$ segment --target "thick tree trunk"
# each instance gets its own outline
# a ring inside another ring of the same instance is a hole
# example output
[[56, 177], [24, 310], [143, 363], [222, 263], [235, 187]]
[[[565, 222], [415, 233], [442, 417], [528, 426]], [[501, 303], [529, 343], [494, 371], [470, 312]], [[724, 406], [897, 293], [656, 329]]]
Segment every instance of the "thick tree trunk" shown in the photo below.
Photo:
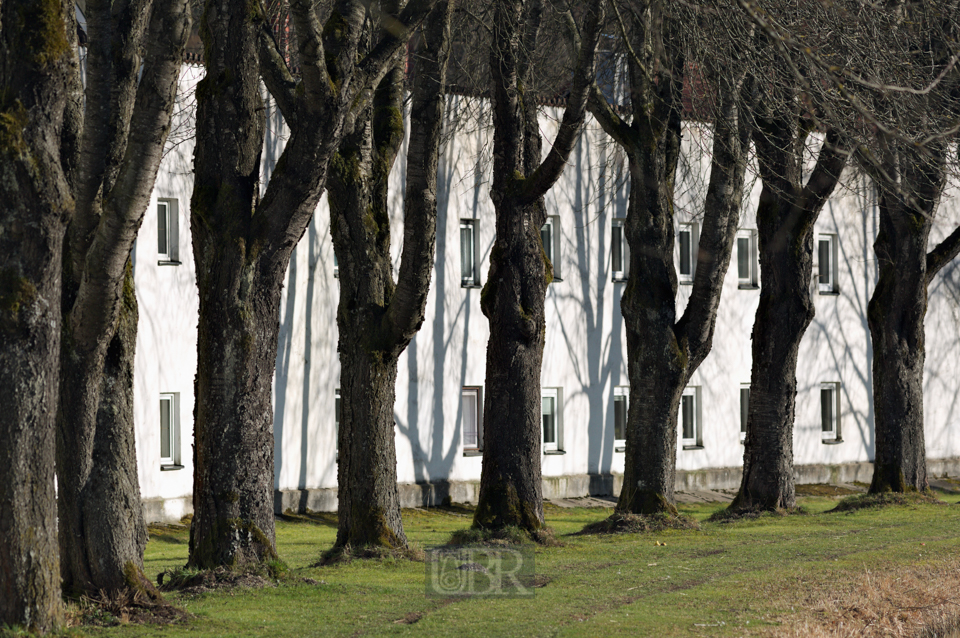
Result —
[[406, 548], [407, 542], [401, 519], [397, 483], [394, 421], [395, 387], [399, 354], [407, 343], [397, 343], [384, 316], [395, 291], [390, 252], [390, 224], [387, 200], [389, 173], [403, 137], [402, 106], [402, 76], [396, 68], [381, 82], [372, 106], [355, 124], [357, 130], [343, 141], [328, 178], [328, 192], [339, 264], [340, 296], [337, 318], [341, 367], [341, 406], [338, 467], [338, 526], [336, 547], [378, 546], [388, 548]]
[[[62, 353], [58, 449], [59, 487], [58, 509], [60, 532], [61, 571], [64, 590], [73, 594], [94, 593], [101, 590], [112, 592], [128, 589], [155, 594], [155, 589], [142, 573], [142, 560], [147, 538], [137, 473], [133, 408], [133, 371], [138, 314], [133, 284], [132, 268], [128, 261], [117, 328], [104, 353], [100, 354], [102, 367], [91, 362], [97, 355], [78, 351], [65, 335]], [[70, 412], [72, 406], [90, 406], [87, 411]]]
[[544, 223], [545, 213], [542, 200], [526, 206], [518, 206], [510, 199], [497, 205], [497, 239], [491, 252], [488, 279], [481, 294], [481, 309], [491, 325], [486, 360], [486, 389], [483, 430], [484, 452], [479, 499], [474, 518], [474, 526], [495, 529], [514, 525], [527, 530], [538, 530], [543, 524], [541, 469], [541, 371], [545, 330], [545, 294], [552, 272], [544, 258], [539, 228]]
[[276, 356], [281, 280], [263, 274], [263, 265], [236, 245], [213, 246], [194, 236], [200, 298], [194, 441], [194, 515], [190, 532], [189, 566], [207, 570], [222, 565], [236, 567], [261, 564], [276, 559], [273, 500], [274, 448], [272, 413], [272, 385]]
[[0, 625], [20, 626], [38, 634], [58, 629], [63, 620], [56, 535], [55, 472], [56, 403], [59, 387], [61, 261], [65, 228], [75, 208], [61, 161], [60, 144], [70, 74], [76, 63], [70, 1], [38, 3], [31, 0], [8, 0], [0, 4], [0, 204]]
[[934, 250], [938, 258], [932, 259], [927, 256], [928, 239], [945, 181], [945, 155], [942, 145], [933, 145], [923, 151], [899, 150], [899, 162], [889, 162], [878, 176], [879, 206], [879, 231], [874, 246], [879, 268], [878, 282], [868, 306], [868, 318], [874, 354], [873, 364], [876, 447], [871, 493], [921, 491], [928, 489], [925, 452], [923, 408], [924, 336], [927, 305], [927, 287], [935, 274], [957, 251], [955, 233]]
[[774, 510], [796, 507], [793, 468], [793, 427], [795, 416], [797, 358], [801, 340], [815, 313], [810, 293], [813, 243], [812, 222], [807, 230], [783, 227], [784, 218], [776, 218], [778, 206], [786, 206], [765, 188], [758, 212], [761, 276], [760, 299], [753, 330], [750, 399], [742, 481], [739, 493], [731, 508], [737, 510]]

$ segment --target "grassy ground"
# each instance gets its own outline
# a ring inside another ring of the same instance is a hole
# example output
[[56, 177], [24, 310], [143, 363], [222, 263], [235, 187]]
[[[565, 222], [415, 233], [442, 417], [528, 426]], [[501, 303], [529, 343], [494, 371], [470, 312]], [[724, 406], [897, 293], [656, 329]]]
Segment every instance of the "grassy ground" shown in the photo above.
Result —
[[[536, 549], [537, 588], [533, 599], [436, 599], [424, 595], [424, 564], [397, 560], [367, 561], [321, 568], [310, 567], [335, 540], [335, 517], [327, 514], [283, 519], [277, 524], [278, 550], [291, 568], [277, 586], [169, 597], [194, 616], [186, 625], [80, 628], [87, 636], [406, 636], [717, 636], [918, 635], [925, 625], [951, 624], [960, 611], [960, 510], [956, 495], [942, 495], [944, 504], [919, 503], [828, 513], [838, 499], [816, 495], [800, 499], [808, 514], [785, 517], [768, 516], [730, 523], [705, 522], [719, 505], [682, 506], [681, 512], [701, 522], [701, 529], [600, 536], [573, 536], [585, 526], [609, 515], [612, 510], [547, 508], [546, 517], [563, 546]], [[470, 525], [471, 512], [464, 508], [404, 511], [406, 534], [424, 549], [447, 542], [452, 532]], [[149, 576], [185, 563], [188, 536], [185, 527], [155, 527], [145, 556]]]

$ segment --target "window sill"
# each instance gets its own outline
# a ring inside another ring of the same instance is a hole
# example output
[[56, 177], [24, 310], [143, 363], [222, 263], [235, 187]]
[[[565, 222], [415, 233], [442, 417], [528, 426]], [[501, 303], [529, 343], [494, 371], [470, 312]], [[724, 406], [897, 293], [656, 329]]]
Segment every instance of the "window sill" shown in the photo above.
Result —
[[481, 289], [483, 285], [479, 284], [465, 284], [461, 283], [461, 288], [468, 289]]
[[482, 450], [476, 449], [468, 449], [463, 451], [463, 457], [479, 457], [483, 455]]
[[685, 445], [681, 448], [684, 450], [701, 450], [705, 449], [703, 445]]
[[614, 451], [616, 453], [624, 453], [625, 451], [625, 445], [621, 445], [619, 446], [615, 446]]
[[695, 283], [694, 282], [691, 278], [691, 280], [682, 280], [678, 281], [678, 284], [682, 286], [691, 286]]
[[543, 453], [545, 455], [564, 455], [567, 453], [563, 450], [544, 450]]
[[614, 277], [616, 278], [612, 278], [612, 282], [615, 283], [624, 283], [624, 284], [628, 282], [628, 278], [624, 277], [618, 277], [620, 278]]
[[563, 282], [563, 279], [559, 277], [554, 277], [550, 283]]
[[843, 443], [843, 439], [841, 438], [837, 438], [835, 439], [828, 439], [822, 440], [822, 443], [826, 445], [834, 445]]
[[820, 290], [818, 295], [825, 296], [839, 296], [840, 294], [841, 293], [837, 290], [830, 291]]
[[182, 262], [177, 260], [159, 260], [158, 263], [159, 266], [178, 266], [182, 264]]
[[738, 289], [741, 290], [759, 290], [760, 286], [756, 284], [748, 284], [740, 283], [742, 284], [738, 284]]
[[161, 472], [168, 471], [174, 471], [184, 469], [184, 466], [180, 464], [163, 464], [160, 468]]

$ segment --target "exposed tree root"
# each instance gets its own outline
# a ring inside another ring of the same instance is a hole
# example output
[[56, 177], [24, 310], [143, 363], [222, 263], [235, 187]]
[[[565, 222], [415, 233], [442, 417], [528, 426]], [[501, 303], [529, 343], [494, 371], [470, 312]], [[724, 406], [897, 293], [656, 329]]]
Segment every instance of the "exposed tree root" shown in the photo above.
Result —
[[198, 594], [212, 591], [239, 588], [259, 588], [275, 586], [275, 582], [286, 570], [286, 565], [279, 561], [272, 561], [268, 564], [260, 567], [250, 567], [240, 570], [232, 570], [223, 566], [212, 570], [197, 570], [182, 568], [161, 572], [158, 576], [158, 583], [162, 591], [178, 591], [189, 594]]
[[865, 494], [848, 497], [840, 501], [830, 512], [851, 512], [866, 509], [895, 506], [925, 504], [946, 505], [943, 501], [939, 500], [931, 491], [925, 492], [885, 492], [874, 494]]
[[447, 545], [471, 545], [502, 546], [521, 545], [533, 542], [542, 546], [554, 547], [563, 545], [555, 536], [551, 528], [544, 527], [531, 531], [529, 531], [517, 526], [507, 526], [500, 528], [485, 528], [473, 527], [454, 532]]
[[323, 554], [320, 560], [313, 564], [312, 567], [319, 567], [350, 562], [354, 560], [407, 560], [422, 563], [425, 559], [424, 551], [415, 543], [411, 543], [407, 547], [397, 548], [391, 548], [383, 546], [370, 545], [355, 547], [348, 545], [335, 546]]
[[783, 508], [773, 510], [765, 509], [741, 509], [733, 510], [729, 508], [720, 509], [712, 514], [707, 520], [708, 522], [729, 523], [733, 523], [746, 520], [753, 520], [765, 517], [782, 517], [790, 515], [804, 515], [808, 512], [801, 507]]
[[153, 588], [154, 595], [147, 595], [143, 589], [126, 588], [115, 592], [101, 591], [94, 595], [80, 597], [75, 604], [68, 606], [67, 621], [68, 626], [112, 626], [128, 624], [153, 624], [162, 625], [182, 622], [190, 618], [190, 613], [168, 602]]
[[689, 530], [700, 530], [699, 523], [691, 517], [663, 512], [645, 515], [621, 512], [615, 512], [611, 516], [601, 521], [587, 525], [577, 535], [618, 534], [656, 532], [672, 529]]

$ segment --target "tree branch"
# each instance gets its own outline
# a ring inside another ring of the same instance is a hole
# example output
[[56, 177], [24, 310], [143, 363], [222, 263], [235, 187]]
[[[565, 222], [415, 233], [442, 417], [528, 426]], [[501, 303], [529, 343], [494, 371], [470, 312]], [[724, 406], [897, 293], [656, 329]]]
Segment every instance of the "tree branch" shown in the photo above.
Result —
[[[333, 96], [335, 91], [327, 66], [321, 26], [317, 17], [312, 0], [290, 0], [290, 12], [294, 22], [300, 63], [300, 70], [304, 89], [305, 101], [307, 105], [327, 103]], [[283, 74], [276, 69], [277, 64], [271, 59], [275, 53], [269, 53], [266, 62], [267, 71], [274, 77], [268, 81], [268, 74], [264, 74], [264, 80], [269, 84], [278, 81], [285, 81]], [[264, 46], [262, 34], [260, 51], [276, 49], [275, 45], [269, 48]], [[286, 118], [284, 106], [278, 96], [278, 105]]]
[[806, 210], [819, 210], [833, 192], [840, 179], [842, 172], [851, 153], [849, 149], [844, 146], [840, 133], [836, 129], [832, 128], [827, 131], [825, 139], [821, 147], [816, 165], [801, 193], [802, 207]]
[[285, 121], [292, 131], [297, 126], [298, 101], [296, 95], [296, 89], [297, 83], [280, 51], [273, 33], [267, 21], [262, 21], [260, 29], [260, 49], [261, 75], [268, 90], [275, 100]]
[[595, 83], [592, 88], [588, 105], [589, 110], [606, 133], [620, 145], [626, 148], [634, 143], [635, 134], [633, 130], [614, 110], [609, 104]]
[[937, 245], [932, 251], [927, 254], [926, 261], [926, 285], [929, 285], [940, 270], [960, 253], [960, 227], [957, 227], [951, 234]]
[[604, 0], [594, 0], [593, 10], [588, 12], [573, 82], [559, 130], [551, 149], [541, 164], [524, 183], [524, 200], [530, 202], [539, 198], [552, 186], [566, 166], [566, 162], [577, 140], [584, 119], [591, 88], [595, 87], [595, 62], [596, 52], [602, 26]]

